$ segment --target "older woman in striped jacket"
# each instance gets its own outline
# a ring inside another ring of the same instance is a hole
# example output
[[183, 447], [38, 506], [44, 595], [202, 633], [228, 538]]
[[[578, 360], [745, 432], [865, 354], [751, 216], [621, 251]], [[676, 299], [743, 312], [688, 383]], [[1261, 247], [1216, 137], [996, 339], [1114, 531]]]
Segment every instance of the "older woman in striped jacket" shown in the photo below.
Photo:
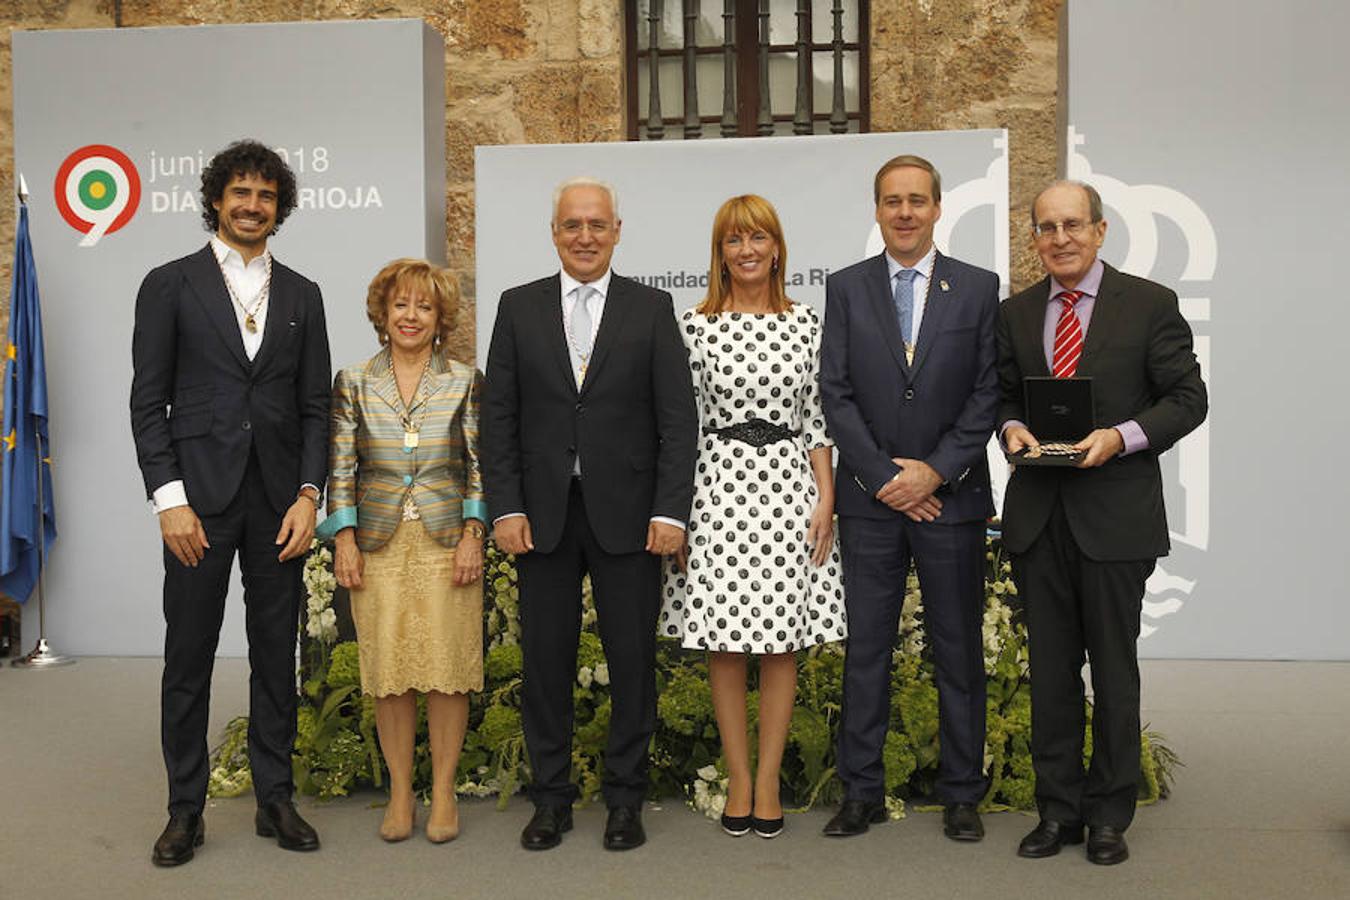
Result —
[[442, 350], [455, 321], [459, 294], [452, 275], [421, 260], [401, 259], [384, 266], [369, 286], [366, 311], [384, 347], [372, 359], [340, 370], [333, 389], [328, 516], [321, 531], [335, 534], [335, 575], [350, 591], [359, 645], [362, 689], [375, 697], [377, 730], [390, 777], [390, 799], [379, 834], [388, 842], [408, 838], [415, 822], [412, 778], [417, 692], [426, 693], [433, 775], [432, 805], [425, 835], [434, 843], [448, 841], [459, 832], [454, 782], [468, 718], [468, 692], [482, 690], [482, 570], [486, 512], [478, 457], [479, 373], [471, 366], [449, 359]]

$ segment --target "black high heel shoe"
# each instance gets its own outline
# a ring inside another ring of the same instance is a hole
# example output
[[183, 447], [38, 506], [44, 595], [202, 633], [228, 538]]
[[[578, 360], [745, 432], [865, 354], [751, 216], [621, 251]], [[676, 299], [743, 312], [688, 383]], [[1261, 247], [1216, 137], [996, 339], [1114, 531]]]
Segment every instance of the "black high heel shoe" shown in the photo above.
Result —
[[752, 815], [749, 819], [751, 827], [760, 838], [770, 839], [776, 837], [783, 832], [785, 823], [783, 815], [773, 819], [762, 819]]
[[741, 816], [731, 816], [724, 814], [720, 818], [721, 828], [729, 835], [735, 837], [743, 836], [751, 831], [752, 827], [753, 817], [749, 815]]

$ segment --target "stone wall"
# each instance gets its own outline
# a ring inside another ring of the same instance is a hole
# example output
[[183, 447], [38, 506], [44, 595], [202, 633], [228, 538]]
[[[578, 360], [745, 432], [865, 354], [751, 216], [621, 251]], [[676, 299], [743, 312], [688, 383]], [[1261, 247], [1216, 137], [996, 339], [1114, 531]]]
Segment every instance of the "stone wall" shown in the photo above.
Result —
[[[472, 358], [474, 239], [473, 146], [483, 144], [585, 142], [624, 139], [622, 0], [139, 0], [0, 0], [0, 286], [0, 328], [7, 320], [14, 223], [13, 151], [10, 30], [315, 20], [342, 18], [421, 17], [443, 34], [446, 44], [446, 106], [448, 259], [465, 289], [466, 326], [452, 349], [460, 358]], [[1030, 246], [1024, 209], [1036, 187], [1055, 175], [1057, 16], [1062, 0], [872, 0], [871, 114], [873, 131], [1001, 127], [1009, 128], [1013, 219], [1012, 278], [1015, 289], [1038, 278], [1039, 268]]]

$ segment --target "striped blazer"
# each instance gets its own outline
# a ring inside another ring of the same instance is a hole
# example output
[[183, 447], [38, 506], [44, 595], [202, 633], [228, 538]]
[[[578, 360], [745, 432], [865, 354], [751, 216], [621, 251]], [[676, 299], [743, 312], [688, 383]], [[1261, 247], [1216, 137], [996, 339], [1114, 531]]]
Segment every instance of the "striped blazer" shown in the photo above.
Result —
[[416, 504], [427, 533], [447, 548], [458, 543], [465, 518], [488, 522], [480, 469], [478, 439], [481, 375], [472, 367], [433, 352], [427, 373], [407, 414], [419, 433], [417, 447], [405, 447], [404, 407], [391, 366], [390, 350], [386, 348], [365, 363], [343, 368], [335, 378], [331, 410], [328, 515], [317, 532], [324, 539], [347, 527], [355, 526], [358, 546], [364, 551], [376, 550], [388, 541], [402, 519], [402, 509], [409, 495]]

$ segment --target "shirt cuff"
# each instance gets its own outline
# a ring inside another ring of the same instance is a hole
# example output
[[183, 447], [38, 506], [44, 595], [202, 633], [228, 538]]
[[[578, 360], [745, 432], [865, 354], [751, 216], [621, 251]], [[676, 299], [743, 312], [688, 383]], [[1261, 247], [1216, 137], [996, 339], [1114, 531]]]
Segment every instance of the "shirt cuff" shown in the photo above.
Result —
[[677, 527], [682, 530], [686, 530], [686, 523], [672, 518], [661, 516], [654, 516], [650, 518], [652, 522], [659, 522]]
[[165, 483], [153, 491], [151, 504], [153, 510], [156, 514], [161, 513], [169, 509], [189, 505], [185, 490], [184, 482], [180, 479]]
[[322, 541], [333, 540], [338, 532], [345, 528], [357, 526], [357, 509], [353, 505], [336, 510], [328, 515], [315, 529], [315, 537]]
[[488, 522], [488, 511], [485, 501], [474, 499], [466, 499], [462, 501], [462, 519], [477, 519], [483, 522]]
[[491, 521], [494, 526], [501, 521], [509, 518], [518, 517], [522, 517], [526, 515], [524, 512], [515, 512], [501, 515]]
[[1124, 448], [1119, 455], [1124, 456], [1149, 448], [1149, 441], [1147, 436], [1136, 420], [1129, 420], [1114, 427], [1122, 437]]

